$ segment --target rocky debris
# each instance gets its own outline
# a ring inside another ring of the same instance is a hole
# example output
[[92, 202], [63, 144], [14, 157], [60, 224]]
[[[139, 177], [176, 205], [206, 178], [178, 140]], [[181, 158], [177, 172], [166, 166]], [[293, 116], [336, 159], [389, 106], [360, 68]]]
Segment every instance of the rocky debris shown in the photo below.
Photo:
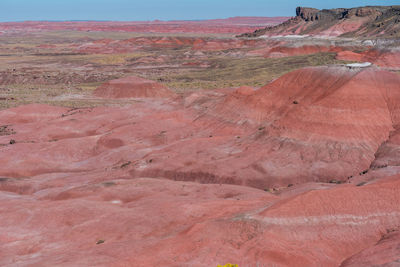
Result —
[[13, 128], [12, 129], [10, 125], [4, 125], [0, 126], [0, 136], [12, 135], [16, 133]]

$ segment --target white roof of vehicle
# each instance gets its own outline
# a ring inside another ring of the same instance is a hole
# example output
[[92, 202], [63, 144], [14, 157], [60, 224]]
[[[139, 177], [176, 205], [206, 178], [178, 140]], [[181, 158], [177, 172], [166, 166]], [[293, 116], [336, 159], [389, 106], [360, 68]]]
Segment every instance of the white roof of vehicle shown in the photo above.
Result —
[[368, 67], [372, 65], [373, 64], [369, 62], [366, 62], [362, 63], [356, 63], [348, 64], [345, 66], [350, 67], [363, 68]]

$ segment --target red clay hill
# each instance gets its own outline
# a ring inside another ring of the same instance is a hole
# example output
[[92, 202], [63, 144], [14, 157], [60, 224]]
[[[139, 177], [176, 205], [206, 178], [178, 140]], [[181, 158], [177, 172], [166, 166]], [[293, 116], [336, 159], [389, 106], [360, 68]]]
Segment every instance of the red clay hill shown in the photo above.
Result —
[[99, 97], [110, 98], [139, 98], [146, 97], [155, 98], [166, 97], [170, 97], [175, 94], [165, 86], [161, 84], [154, 81], [149, 80], [134, 76], [130, 76], [128, 77], [122, 78], [109, 81], [103, 84], [94, 91], [94, 95]]
[[384, 67], [395, 69], [400, 69], [400, 51], [397, 49], [384, 49], [372, 48], [366, 50], [362, 52], [342, 51], [337, 54], [337, 59], [354, 61], [365, 62], [371, 62], [377, 65]]
[[[0, 162], [0, 266], [32, 265], [41, 266], [130, 266], [215, 266], [229, 262], [245, 266], [269, 265], [282, 266], [350, 266], [398, 264], [398, 253], [400, 218], [400, 174], [397, 152], [400, 121], [400, 75], [377, 68], [351, 68], [343, 66], [306, 68], [291, 72], [257, 90], [247, 87], [232, 90], [202, 91], [178, 98], [160, 97], [157, 101], [147, 96], [153, 96], [165, 87], [156, 87], [129, 105], [73, 109], [40, 105], [27, 105], [1, 111]], [[105, 84], [122, 92], [132, 84], [148, 82], [137, 78], [126, 78]]]

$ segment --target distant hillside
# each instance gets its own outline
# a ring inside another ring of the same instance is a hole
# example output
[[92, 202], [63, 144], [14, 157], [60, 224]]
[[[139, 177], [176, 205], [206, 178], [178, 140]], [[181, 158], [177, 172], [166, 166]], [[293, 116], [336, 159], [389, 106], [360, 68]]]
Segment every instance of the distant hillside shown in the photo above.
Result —
[[398, 6], [370, 6], [346, 9], [344, 8], [325, 10], [320, 10], [312, 8], [300, 7], [296, 7], [296, 16], [281, 24], [260, 29], [253, 32], [240, 35], [239, 37], [251, 37], [279, 35], [313, 35], [351, 37], [400, 37], [400, 5]]
[[186, 21], [182, 20], [170, 21], [162, 21], [158, 20], [150, 21], [129, 21], [125, 22], [121, 21], [37, 21], [15, 22], [6, 22], [0, 23], [0, 32], [10, 33], [19, 32], [50, 31], [64, 30], [85, 31], [107, 31], [149, 33], [227, 33], [238, 34], [253, 31], [259, 28], [264, 27], [277, 25], [289, 19], [288, 17], [234, 17], [233, 18], [206, 20]]

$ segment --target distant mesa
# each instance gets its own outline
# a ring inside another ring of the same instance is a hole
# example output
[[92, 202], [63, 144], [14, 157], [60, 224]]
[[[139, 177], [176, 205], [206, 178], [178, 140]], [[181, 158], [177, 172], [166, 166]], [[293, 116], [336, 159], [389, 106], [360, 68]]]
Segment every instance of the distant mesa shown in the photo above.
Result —
[[400, 6], [365, 6], [367, 7], [329, 9], [319, 10], [314, 8], [300, 7], [296, 7], [296, 16], [281, 24], [257, 30], [251, 33], [246, 33], [238, 36], [241, 37], [257, 37], [261, 36], [292, 35], [330, 36], [353, 37], [400, 37]]
[[96, 89], [93, 94], [96, 96], [106, 98], [164, 98], [174, 96], [174, 93], [170, 89], [163, 85], [154, 81], [142, 78], [135, 76], [131, 76], [122, 78], [109, 81], [103, 84]]

